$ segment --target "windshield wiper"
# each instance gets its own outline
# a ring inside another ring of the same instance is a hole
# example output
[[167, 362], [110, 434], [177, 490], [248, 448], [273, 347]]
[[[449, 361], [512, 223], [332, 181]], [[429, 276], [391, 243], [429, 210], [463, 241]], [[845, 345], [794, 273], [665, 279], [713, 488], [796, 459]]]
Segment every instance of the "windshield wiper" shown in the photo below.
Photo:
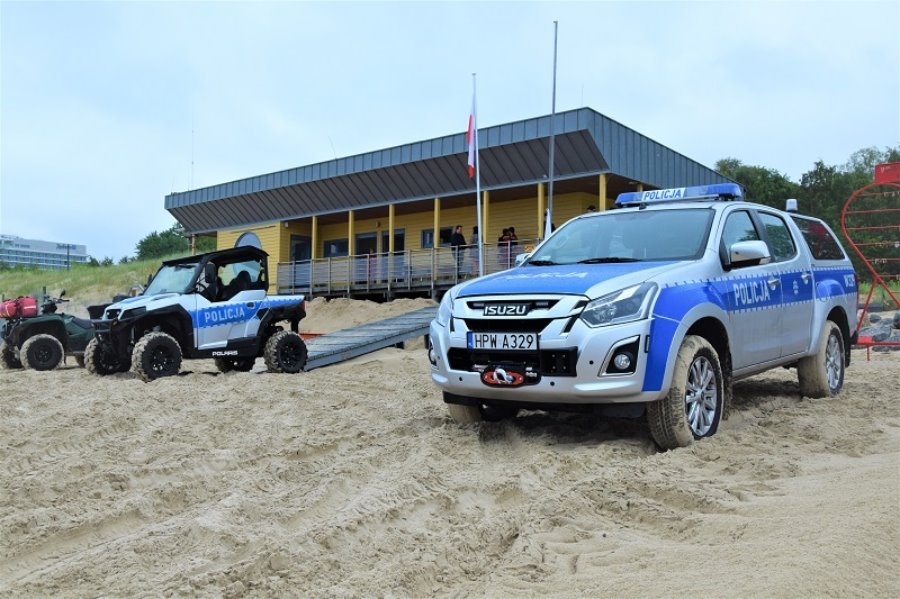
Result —
[[589, 264], [612, 263], [616, 263], [637, 262], [641, 261], [640, 259], [623, 257], [596, 257], [578, 261], [579, 264]]
[[532, 260], [527, 262], [528, 265], [539, 266], [549, 266], [558, 265], [558, 263], [551, 260]]

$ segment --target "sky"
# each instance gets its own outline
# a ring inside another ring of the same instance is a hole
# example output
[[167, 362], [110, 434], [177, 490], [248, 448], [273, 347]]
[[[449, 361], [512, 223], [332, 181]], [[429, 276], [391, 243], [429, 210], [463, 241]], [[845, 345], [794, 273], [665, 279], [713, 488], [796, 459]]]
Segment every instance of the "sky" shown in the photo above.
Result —
[[137, 241], [176, 222], [164, 208], [165, 195], [465, 131], [472, 100], [472, 73], [477, 73], [478, 126], [485, 127], [549, 114], [552, 106], [554, 21], [558, 21], [556, 111], [591, 108], [711, 168], [723, 157], [773, 169], [796, 181], [818, 161], [840, 167], [860, 148], [900, 146], [900, 2], [681, 2], [153, 2], [0, 2], [0, 234], [84, 245], [96, 258], [134, 256]]

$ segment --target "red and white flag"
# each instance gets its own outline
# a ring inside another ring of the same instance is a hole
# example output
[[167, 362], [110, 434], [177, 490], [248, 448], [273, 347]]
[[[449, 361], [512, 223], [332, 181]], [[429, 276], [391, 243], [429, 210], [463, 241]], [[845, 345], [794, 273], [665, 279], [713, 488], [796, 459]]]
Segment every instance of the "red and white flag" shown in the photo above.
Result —
[[476, 157], [477, 145], [476, 122], [475, 114], [476, 108], [474, 90], [473, 92], [472, 108], [468, 120], [468, 126], [466, 135], [466, 139], [468, 150], [468, 154], [467, 169], [469, 178], [474, 178], [476, 173]]

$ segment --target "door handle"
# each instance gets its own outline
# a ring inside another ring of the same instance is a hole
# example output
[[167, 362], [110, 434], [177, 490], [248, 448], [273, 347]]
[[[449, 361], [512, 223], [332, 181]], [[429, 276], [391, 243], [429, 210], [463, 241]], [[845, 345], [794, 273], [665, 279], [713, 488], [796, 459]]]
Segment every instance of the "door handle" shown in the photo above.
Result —
[[254, 306], [254, 302], [247, 302], [246, 307], [249, 308], [253, 308]]
[[803, 272], [801, 275], [801, 279], [802, 279], [804, 283], [809, 283], [811, 278], [811, 273], [809, 272]]
[[767, 281], [768, 286], [772, 289], [774, 290], [777, 285], [779, 284], [780, 280], [779, 278], [772, 278]]

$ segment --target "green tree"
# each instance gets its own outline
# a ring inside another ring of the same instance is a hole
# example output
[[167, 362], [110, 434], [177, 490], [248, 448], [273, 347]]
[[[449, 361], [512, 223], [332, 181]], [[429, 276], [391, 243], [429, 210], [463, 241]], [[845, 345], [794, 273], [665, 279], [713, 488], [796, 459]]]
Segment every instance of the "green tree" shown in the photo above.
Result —
[[786, 198], [796, 198], [799, 188], [797, 184], [789, 180], [787, 176], [773, 169], [760, 166], [744, 165], [740, 160], [733, 158], [726, 158], [716, 162], [716, 170], [722, 174], [740, 184], [745, 191], [745, 199], [778, 208], [783, 208]]
[[[190, 251], [190, 242], [182, 226], [176, 222], [167, 230], [160, 232], [153, 232], [139, 241], [136, 247], [136, 259], [140, 260], [149, 259], [155, 259], [175, 255], [187, 255]], [[216, 246], [216, 241], [214, 237], [198, 236], [196, 242], [197, 253], [201, 253], [214, 250]]]

